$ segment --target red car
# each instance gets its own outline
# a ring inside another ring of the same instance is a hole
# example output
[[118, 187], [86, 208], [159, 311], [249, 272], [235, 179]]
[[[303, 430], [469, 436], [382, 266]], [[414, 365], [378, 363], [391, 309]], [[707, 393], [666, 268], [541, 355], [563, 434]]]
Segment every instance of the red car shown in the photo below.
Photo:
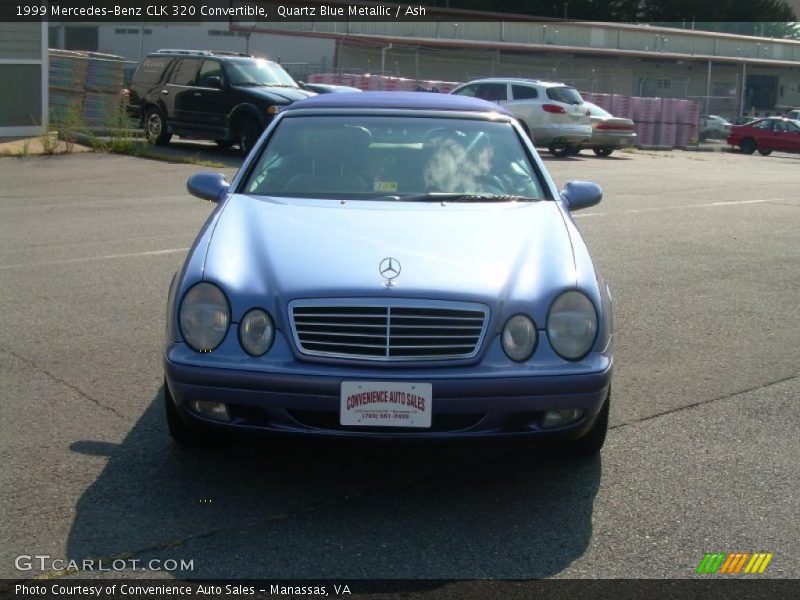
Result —
[[756, 151], [765, 156], [770, 154], [773, 150], [785, 152], [795, 152], [800, 153], [800, 121], [779, 117], [771, 117], [753, 121], [743, 125], [736, 125], [731, 127], [731, 132], [726, 141], [733, 146], [738, 146], [745, 154], [752, 154]]

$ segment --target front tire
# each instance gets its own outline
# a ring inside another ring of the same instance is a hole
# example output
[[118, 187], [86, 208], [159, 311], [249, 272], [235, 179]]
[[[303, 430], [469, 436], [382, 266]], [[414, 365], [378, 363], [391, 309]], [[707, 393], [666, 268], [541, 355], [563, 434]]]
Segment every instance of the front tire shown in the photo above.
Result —
[[595, 155], [599, 157], [605, 158], [611, 155], [614, 149], [609, 147], [600, 147], [596, 148], [593, 148]]
[[245, 116], [242, 120], [239, 129], [238, 144], [243, 155], [248, 155], [257, 141], [261, 133], [261, 128], [257, 120], [252, 116]]
[[167, 424], [170, 435], [177, 444], [183, 446], [199, 446], [206, 445], [212, 441], [210, 433], [198, 425], [192, 424], [186, 421], [177, 408], [166, 381], [164, 381], [164, 404]]
[[742, 140], [740, 146], [742, 152], [746, 154], [751, 155], [756, 151], [757, 145], [754, 139], [750, 138], [745, 138], [747, 139]]
[[156, 107], [150, 107], [145, 114], [144, 124], [145, 136], [149, 142], [158, 145], [167, 145], [172, 137], [168, 130], [166, 119], [162, 111]]
[[610, 404], [610, 392], [591, 429], [581, 437], [575, 440], [572, 440], [567, 443], [567, 449], [569, 453], [577, 456], [590, 458], [598, 454], [601, 450], [604, 444], [606, 438], [608, 427]]

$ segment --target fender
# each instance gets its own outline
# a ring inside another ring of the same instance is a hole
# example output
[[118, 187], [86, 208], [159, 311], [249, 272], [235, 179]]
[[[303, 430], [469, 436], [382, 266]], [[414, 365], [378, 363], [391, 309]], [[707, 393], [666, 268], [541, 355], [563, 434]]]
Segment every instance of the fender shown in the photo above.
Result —
[[267, 115], [258, 110], [256, 106], [250, 103], [240, 103], [231, 110], [228, 119], [228, 128], [230, 133], [232, 133], [234, 124], [236, 123], [237, 119], [246, 114], [253, 116], [257, 119], [262, 129], [266, 127], [267, 123]]

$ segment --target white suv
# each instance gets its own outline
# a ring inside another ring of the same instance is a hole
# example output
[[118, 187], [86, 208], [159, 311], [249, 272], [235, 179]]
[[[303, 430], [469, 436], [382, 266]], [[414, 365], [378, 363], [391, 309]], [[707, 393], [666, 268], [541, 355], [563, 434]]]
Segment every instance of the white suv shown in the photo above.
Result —
[[514, 114], [528, 132], [535, 145], [547, 147], [551, 154], [561, 157], [570, 155], [572, 148], [584, 142], [588, 142], [592, 134], [590, 110], [578, 92], [573, 88], [560, 83], [528, 79], [506, 78], [489, 78], [472, 81], [456, 88], [450, 93], [476, 97], [503, 105]]

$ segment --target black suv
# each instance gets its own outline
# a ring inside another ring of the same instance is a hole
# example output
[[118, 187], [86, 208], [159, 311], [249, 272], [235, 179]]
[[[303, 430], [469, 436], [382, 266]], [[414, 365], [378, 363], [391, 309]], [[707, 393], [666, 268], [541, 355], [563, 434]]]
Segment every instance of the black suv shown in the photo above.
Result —
[[224, 148], [237, 143], [246, 155], [274, 115], [293, 102], [315, 94], [300, 87], [280, 65], [271, 61], [233, 52], [181, 50], [160, 50], [149, 55], [141, 62], [133, 76], [129, 91], [129, 112], [132, 117], [139, 120], [148, 138], [156, 144], [167, 144], [173, 134], [188, 138], [211, 139]]

